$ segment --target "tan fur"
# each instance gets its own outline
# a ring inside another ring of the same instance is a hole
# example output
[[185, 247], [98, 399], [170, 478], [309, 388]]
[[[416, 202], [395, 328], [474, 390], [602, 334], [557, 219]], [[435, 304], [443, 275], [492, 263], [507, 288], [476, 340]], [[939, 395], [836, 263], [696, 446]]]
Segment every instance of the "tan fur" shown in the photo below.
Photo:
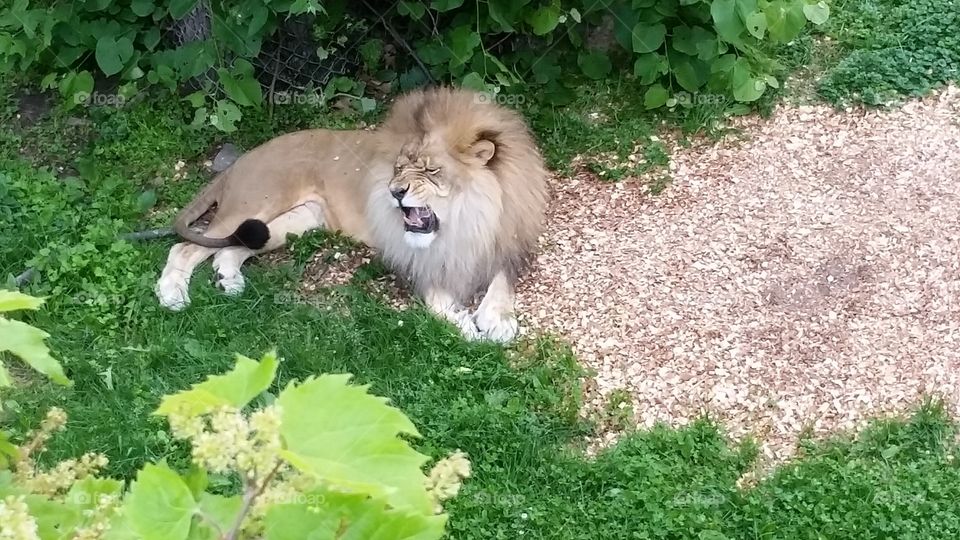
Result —
[[[502, 300], [494, 309], [506, 310], [503, 316], [512, 316], [512, 285], [536, 246], [548, 202], [545, 167], [536, 145], [520, 115], [467, 90], [436, 88], [408, 93], [397, 100], [381, 128], [371, 131], [308, 130], [280, 136], [245, 154], [215, 180], [177, 217], [177, 229], [188, 240], [213, 248], [238, 243], [229, 238], [243, 221], [254, 218], [267, 224], [306, 201], [321, 204], [326, 228], [340, 231], [376, 249], [395, 272], [411, 281], [421, 295], [450, 297], [458, 305], [502, 274], [506, 279]], [[403, 216], [390, 190], [406, 190], [408, 198], [431, 208], [440, 221], [436, 235], [405, 233]], [[213, 204], [217, 205], [216, 217], [204, 235], [190, 231], [187, 226]], [[415, 248], [410, 242], [422, 241], [430, 245]], [[275, 247], [278, 239], [273, 238], [267, 247]]]

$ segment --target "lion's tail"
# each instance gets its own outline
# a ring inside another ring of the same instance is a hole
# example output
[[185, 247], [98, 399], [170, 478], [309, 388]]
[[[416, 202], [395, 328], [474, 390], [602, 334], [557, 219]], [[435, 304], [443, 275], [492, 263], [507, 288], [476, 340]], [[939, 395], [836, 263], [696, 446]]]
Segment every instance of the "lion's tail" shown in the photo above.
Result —
[[228, 247], [235, 245], [243, 245], [251, 249], [261, 249], [269, 239], [270, 235], [269, 228], [263, 221], [256, 219], [248, 219], [239, 225], [232, 235], [221, 238], [211, 238], [190, 229], [190, 225], [201, 216], [216, 202], [226, 174], [220, 174], [205, 187], [178, 215], [174, 223], [174, 229], [179, 236], [188, 241], [205, 247], [216, 248]]

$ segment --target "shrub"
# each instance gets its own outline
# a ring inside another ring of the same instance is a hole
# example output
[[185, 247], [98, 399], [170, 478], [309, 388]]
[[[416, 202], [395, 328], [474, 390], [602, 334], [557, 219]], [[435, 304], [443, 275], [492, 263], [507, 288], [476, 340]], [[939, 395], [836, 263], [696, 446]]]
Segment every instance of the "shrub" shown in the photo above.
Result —
[[[277, 397], [244, 410], [272, 385], [278, 364], [275, 354], [270, 352], [258, 362], [239, 355], [234, 369], [163, 399], [155, 414], [166, 418], [174, 437], [189, 443], [194, 467], [184, 475], [161, 463], [147, 463], [127, 489], [121, 481], [97, 477], [107, 458], [93, 453], [62, 462], [47, 470], [38, 469], [34, 458], [54, 432], [63, 427], [67, 415], [52, 408], [39, 428], [19, 448], [0, 438], [0, 526], [0, 537], [21, 540], [40, 538], [83, 538], [183, 540], [188, 538], [341, 539], [437, 539], [443, 535], [447, 518], [440, 503], [456, 495], [463, 478], [470, 476], [470, 463], [459, 451], [436, 463], [427, 477], [420, 469], [428, 458], [412, 449], [402, 436], [420, 436], [405, 414], [387, 405], [385, 399], [367, 394], [367, 387], [348, 384], [349, 375], [324, 375], [289, 384]], [[211, 489], [207, 474], [225, 475], [241, 487], [225, 493]]]
[[[300, 44], [318, 45], [310, 54], [321, 60], [339, 49], [360, 58], [367, 79], [399, 83], [402, 88], [418, 85], [428, 78], [404, 50], [388, 54], [378, 26], [381, 22], [401, 45], [412, 47], [431, 77], [493, 92], [524, 85], [546, 85], [545, 95], [561, 96], [562, 80], [581, 78], [598, 79], [623, 70], [646, 86], [645, 102], [648, 109], [667, 105], [680, 92], [712, 92], [743, 102], [755, 102], [768, 88], [777, 86], [777, 64], [764, 52], [767, 44], [791, 41], [809, 21], [822, 25], [830, 11], [824, 0], [474, 0], [388, 1], [306, 0], [213, 0], [201, 3], [196, 0], [17, 0], [0, 11], [0, 69], [7, 71], [38, 71], [44, 88], [57, 88], [70, 106], [89, 102], [96, 77], [112, 77], [120, 83], [112, 103], [118, 104], [148, 85], [174, 90], [199, 77], [201, 88], [187, 97], [196, 108], [195, 124], [207, 123], [231, 132], [244, 107], [259, 107], [274, 90], [269, 73], [254, 66], [267, 40], [288, 17], [300, 18], [313, 29], [309, 36], [297, 36]], [[362, 96], [364, 85], [349, 77], [319, 77], [318, 105], [335, 96], [353, 97], [359, 110], [370, 111], [376, 103]], [[163, 40], [165, 30], [197, 11], [211, 15], [209, 33], [181, 44]], [[361, 21], [350, 35], [358, 43], [350, 43], [343, 21]], [[576, 66], [579, 73], [568, 73], [565, 66]]]

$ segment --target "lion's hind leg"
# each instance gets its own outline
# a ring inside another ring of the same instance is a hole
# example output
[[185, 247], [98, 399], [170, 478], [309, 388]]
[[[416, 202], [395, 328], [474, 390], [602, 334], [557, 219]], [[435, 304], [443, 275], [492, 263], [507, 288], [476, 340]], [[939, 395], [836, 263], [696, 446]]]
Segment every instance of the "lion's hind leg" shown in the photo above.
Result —
[[214, 255], [215, 285], [230, 296], [237, 296], [245, 289], [245, 280], [240, 268], [251, 256], [276, 249], [284, 245], [288, 234], [300, 235], [325, 226], [324, 207], [321, 202], [311, 200], [295, 207], [271, 220], [268, 224], [270, 235], [268, 243], [256, 251], [243, 246], [235, 246], [224, 248]]
[[166, 264], [156, 284], [154, 291], [161, 305], [174, 311], [180, 311], [189, 305], [190, 301], [188, 290], [191, 277], [195, 268], [220, 248], [210, 248], [187, 242], [181, 242], [173, 246], [169, 252]]

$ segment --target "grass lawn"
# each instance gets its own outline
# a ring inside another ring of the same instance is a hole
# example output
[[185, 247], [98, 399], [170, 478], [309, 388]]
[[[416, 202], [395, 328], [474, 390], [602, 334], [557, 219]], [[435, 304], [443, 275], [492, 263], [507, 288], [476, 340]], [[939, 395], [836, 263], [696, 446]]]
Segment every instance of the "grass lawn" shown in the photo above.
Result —
[[[465, 343], [454, 330], [419, 308], [399, 313], [366, 294], [363, 282], [382, 273], [373, 262], [349, 285], [336, 290], [336, 302], [301, 300], [296, 287], [309, 256], [316, 250], [334, 250], [337, 241], [319, 233], [297, 241], [279, 263], [250, 262], [247, 289], [239, 299], [227, 299], [212, 287], [209, 263], [193, 277], [191, 308], [179, 314], [158, 307], [151, 290], [172, 242], [171, 238], [133, 244], [117, 240], [121, 233], [168, 224], [175, 208], [184, 205], [208, 178], [201, 165], [223, 135], [188, 129], [190, 109], [182, 103], [152, 99], [117, 110], [55, 111], [31, 126], [18, 117], [13, 84], [0, 85], [0, 275], [12, 277], [33, 266], [38, 277], [23, 290], [49, 298], [41, 311], [23, 318], [52, 334], [50, 345], [76, 384], [68, 391], [16, 370], [21, 389], [5, 394], [0, 428], [22, 436], [53, 404], [66, 409], [72, 421], [44, 458], [49, 461], [97, 450], [111, 458], [109, 473], [126, 479], [146, 461], [164, 459], [175, 466], [185, 464], [185, 449], [166, 434], [165, 425], [149, 416], [163, 396], [231, 367], [233, 352], [256, 356], [275, 346], [284, 359], [277, 384], [321, 372], [349, 372], [403, 409], [424, 435], [417, 449], [436, 458], [458, 447], [470, 454], [475, 474], [449, 507], [451, 539], [835, 539], [883, 539], [960, 538], [960, 466], [954, 424], [936, 404], [925, 404], [911, 419], [880, 421], [857, 438], [807, 444], [798, 459], [751, 487], [740, 489], [736, 480], [753, 465], [757, 452], [749, 442], [735, 446], [706, 418], [684, 429], [658, 428], [626, 435], [616, 446], [591, 460], [583, 456], [578, 443], [595, 425], [578, 418], [581, 373], [564, 343], [541, 336], [506, 350], [495, 345]], [[656, 122], [620, 98], [633, 92], [621, 83], [597, 83], [560, 109], [530, 103], [526, 109], [553, 166], [562, 170], [574, 150], [623, 158], [638, 151], [646, 158], [640, 168], [664, 163], [663, 149], [651, 138]], [[280, 132], [310, 126], [346, 127], [360, 120], [291, 107], [246, 118], [233, 140], [246, 149]], [[675, 120], [684, 125], [699, 126], [709, 111], [688, 111]], [[599, 165], [611, 178], [638, 172], [638, 168]]]

